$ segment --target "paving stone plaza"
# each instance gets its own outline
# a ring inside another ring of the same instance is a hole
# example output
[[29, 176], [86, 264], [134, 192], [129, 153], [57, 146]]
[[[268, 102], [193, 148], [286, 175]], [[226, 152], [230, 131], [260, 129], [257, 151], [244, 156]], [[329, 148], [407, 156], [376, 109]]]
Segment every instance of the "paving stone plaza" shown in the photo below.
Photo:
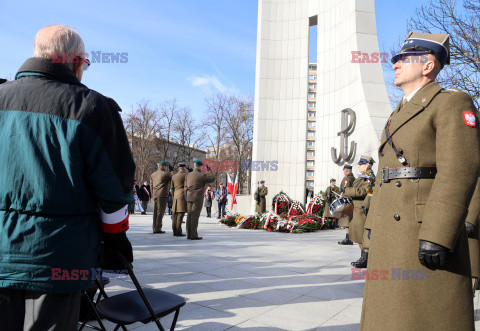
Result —
[[[188, 302], [181, 310], [176, 330], [358, 330], [360, 319], [364, 280], [353, 280], [350, 263], [358, 258], [359, 250], [357, 246], [339, 246], [336, 242], [344, 237], [344, 230], [330, 230], [299, 234], [292, 234], [254, 230], [232, 229], [218, 223], [216, 218], [200, 217], [199, 233], [204, 239], [200, 241], [192, 241], [172, 236], [168, 214], [164, 218], [164, 234], [151, 234], [152, 215], [131, 215], [129, 235], [134, 251], [134, 269], [142, 286], [161, 289], [183, 296]], [[108, 294], [116, 294], [134, 288], [127, 276], [106, 275], [113, 279], [106, 289]], [[139, 323], [129, 326], [128, 330], [157, 330], [154, 324], [144, 325]], [[475, 298], [476, 316], [476, 327], [480, 329], [479, 299]], [[160, 320], [165, 328], [169, 327], [174, 314]], [[106, 323], [107, 329], [112, 329], [113, 325]]]

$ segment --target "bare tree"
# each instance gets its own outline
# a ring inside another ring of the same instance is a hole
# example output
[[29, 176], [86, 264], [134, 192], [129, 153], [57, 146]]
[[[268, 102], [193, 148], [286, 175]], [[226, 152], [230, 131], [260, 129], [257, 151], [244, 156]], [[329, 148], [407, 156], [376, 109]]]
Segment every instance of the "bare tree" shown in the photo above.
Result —
[[136, 171], [135, 178], [140, 182], [149, 178], [150, 174], [156, 170], [156, 164], [152, 153], [155, 149], [155, 142], [156, 138], [155, 133], [159, 131], [160, 119], [159, 113], [157, 109], [151, 108], [148, 101], [143, 100], [134, 108], [132, 108], [131, 112], [127, 114], [125, 122], [126, 129], [130, 139], [133, 156], [136, 164]]
[[414, 18], [410, 19], [409, 26], [412, 30], [428, 33], [441, 33], [450, 34], [450, 43], [451, 65], [445, 67], [441, 72], [437, 80], [444, 88], [458, 87], [471, 95], [478, 109], [480, 105], [480, 0], [465, 0], [461, 1], [453, 0], [430, 0], [428, 6], [422, 6], [416, 9], [416, 13]]
[[180, 157], [184, 158], [183, 161], [190, 163], [193, 161], [193, 152], [191, 148], [197, 148], [201, 147], [202, 141], [202, 134], [198, 131], [201, 127], [197, 121], [192, 117], [190, 107], [183, 107], [176, 110], [172, 126], [172, 133], [173, 141], [181, 145], [180, 149], [181, 153], [174, 158], [174, 163], [178, 162]]
[[[231, 97], [233, 101], [233, 106], [225, 114], [224, 120], [227, 126], [226, 137], [231, 146], [234, 157], [237, 162], [238, 166], [235, 176], [239, 186], [239, 193], [245, 193], [242, 188], [249, 182], [248, 177], [249, 177], [248, 172], [242, 171], [242, 160], [249, 159], [251, 158], [251, 146], [253, 139], [253, 103], [251, 98], [247, 98]], [[246, 191], [249, 191], [249, 186]]]
[[175, 119], [175, 114], [179, 109], [176, 98], [174, 98], [169, 100], [165, 100], [160, 107], [161, 124], [160, 130], [157, 135], [159, 139], [157, 141], [157, 148], [160, 152], [163, 160], [167, 159], [170, 148], [170, 143], [172, 139], [173, 131], [173, 127]]

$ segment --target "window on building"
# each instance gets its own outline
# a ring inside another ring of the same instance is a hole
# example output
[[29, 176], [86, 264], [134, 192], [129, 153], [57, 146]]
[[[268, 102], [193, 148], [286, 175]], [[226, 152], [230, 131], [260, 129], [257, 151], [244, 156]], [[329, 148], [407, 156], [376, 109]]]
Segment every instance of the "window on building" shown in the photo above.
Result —
[[308, 128], [316, 127], [315, 126], [315, 122], [308, 122]]
[[312, 147], [315, 146], [315, 142], [313, 141], [308, 141], [307, 144], [308, 147]]
[[310, 170], [306, 172], [306, 176], [311, 177], [315, 176], [314, 175], [314, 171]]
[[307, 167], [311, 167], [315, 166], [315, 161], [307, 161]]
[[308, 157], [314, 157], [315, 155], [315, 151], [308, 151], [307, 154]]
[[309, 187], [313, 187], [314, 185], [314, 181], [306, 181], [306, 186]]
[[308, 137], [315, 137], [315, 131], [308, 131]]
[[309, 89], [316, 89], [316, 84], [312, 83], [308, 85]]
[[317, 79], [317, 75], [309, 75], [309, 79], [312, 80], [313, 80]]
[[308, 96], [308, 98], [316, 98], [316, 94], [314, 93], [309, 93]]
[[316, 118], [315, 113], [316, 112], [309, 112], [308, 115], [308, 117], [314, 118], [315, 116]]
[[315, 103], [311, 102], [309, 102], [308, 105], [309, 108], [314, 108], [315, 107]]
[[168, 158], [169, 156], [170, 158], [170, 150], [167, 150], [166, 154]]

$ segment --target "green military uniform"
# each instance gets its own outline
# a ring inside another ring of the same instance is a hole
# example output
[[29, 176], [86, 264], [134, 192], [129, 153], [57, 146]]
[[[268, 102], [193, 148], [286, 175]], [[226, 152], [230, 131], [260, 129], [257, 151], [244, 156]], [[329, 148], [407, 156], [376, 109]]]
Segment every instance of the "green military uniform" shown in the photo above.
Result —
[[[401, 148], [411, 167], [437, 167], [436, 178], [423, 178], [418, 180], [396, 179], [376, 185], [365, 228], [372, 229], [369, 253], [368, 272], [389, 270], [388, 280], [367, 279], [365, 285], [361, 324], [360, 330], [384, 329], [388, 330], [436, 329], [449, 330], [473, 330], [473, 306], [467, 236], [464, 224], [471, 198], [478, 178], [480, 159], [479, 133], [477, 112], [470, 97], [465, 93], [455, 90], [444, 90], [434, 81], [419, 90], [400, 111], [400, 104], [392, 115], [389, 132], [397, 147]], [[419, 239], [431, 242], [447, 248], [451, 251], [446, 270], [428, 270], [419, 261]], [[403, 167], [387, 140], [384, 132], [379, 150], [379, 169]], [[394, 270], [421, 272], [424, 280], [392, 280]], [[470, 112], [474, 118], [466, 118], [464, 112]]]
[[[365, 232], [365, 224], [367, 216], [365, 216], [363, 223], [363, 232], [361, 241], [358, 242], [362, 249], [368, 252], [369, 244], [370, 239], [368, 237], [368, 228]], [[364, 209], [368, 214], [368, 212], [370, 208], [371, 199], [373, 195], [373, 186], [372, 189], [367, 195], [362, 204], [362, 209]], [[367, 169], [367, 175], [373, 178], [374, 182], [376, 178], [374, 173], [372, 169]], [[375, 185], [375, 183], [372, 184]]]
[[480, 226], [478, 219], [480, 216], [480, 179], [478, 182], [470, 203], [468, 213], [466, 218], [466, 222], [473, 224], [477, 230], [474, 236], [468, 238], [469, 250], [471, 269], [472, 278], [474, 282], [480, 277], [480, 256], [479, 233]]
[[340, 194], [340, 189], [338, 186], [334, 185], [332, 186], [327, 187], [322, 197], [325, 201], [324, 214], [323, 216], [326, 218], [334, 218], [330, 211], [329, 206], [330, 208], [330, 203], [338, 197], [335, 193]]
[[[348, 188], [352, 187], [355, 180], [355, 176], [351, 173], [349, 174], [343, 178], [340, 184], [340, 188]], [[348, 232], [349, 225], [353, 217], [353, 214], [352, 214], [348, 216], [340, 219], [338, 224], [340, 227], [344, 227], [347, 228], [347, 234]]]
[[187, 174], [185, 178], [185, 187], [187, 206], [187, 220], [186, 225], [187, 235], [187, 239], [195, 239], [200, 238], [197, 232], [198, 224], [198, 220], [202, 209], [205, 190], [205, 185], [214, 181], [215, 177], [205, 172], [203, 172], [199, 169], [195, 169], [194, 171]]
[[165, 170], [160, 169], [152, 174], [151, 177], [150, 182], [152, 186], [152, 196], [154, 200], [153, 228], [153, 233], [161, 233], [163, 216], [164, 216], [166, 207], [167, 206], [170, 187], [171, 178], [171, 174]]
[[264, 186], [262, 187], [258, 187], [254, 195], [254, 197], [256, 201], [255, 213], [265, 213], [266, 211], [266, 195], [268, 195], [268, 188]]
[[353, 201], [354, 205], [353, 218], [351, 222], [350, 221], [349, 232], [350, 240], [356, 243], [360, 243], [361, 245], [363, 235], [364, 227], [366, 216], [363, 210], [364, 202], [368, 194], [369, 189], [372, 185], [374, 178], [370, 176], [365, 172], [355, 179], [352, 187], [346, 187], [344, 195], [350, 197]]
[[187, 210], [187, 206], [184, 187], [185, 183], [185, 178], [188, 173], [181, 172], [177, 172], [172, 178], [171, 186], [171, 190], [173, 198], [172, 213], [172, 228], [174, 236], [178, 236], [182, 234], [182, 226], [181, 228], [182, 221]]

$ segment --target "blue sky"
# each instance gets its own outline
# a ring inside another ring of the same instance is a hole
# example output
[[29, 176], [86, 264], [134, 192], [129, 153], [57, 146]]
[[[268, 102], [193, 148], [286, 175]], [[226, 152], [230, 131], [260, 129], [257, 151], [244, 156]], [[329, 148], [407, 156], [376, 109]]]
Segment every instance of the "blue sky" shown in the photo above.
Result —
[[[21, 1], [0, 1], [0, 11], [2, 18], [2, 28], [0, 32], [0, 77], [12, 78], [25, 59], [32, 56], [33, 40], [36, 33], [41, 27], [50, 24], [66, 24], [77, 29], [84, 40], [87, 52], [95, 51], [120, 53], [128, 52], [128, 63], [94, 63], [85, 74], [82, 82], [91, 88], [116, 99], [125, 112], [142, 99], [150, 100], [152, 105], [156, 106], [166, 99], [177, 98], [180, 105], [191, 107], [195, 117], [200, 118], [205, 108], [204, 98], [212, 94], [221, 91], [250, 95], [254, 95], [256, 44], [257, 10], [258, 6], [257, 0], [216, 0], [98, 1], [94, 2], [40, 1]], [[407, 32], [407, 21], [414, 13], [415, 7], [428, 2], [424, 0], [404, 0], [400, 6], [389, 0], [376, 0], [377, 29], [380, 50], [389, 52], [391, 45], [403, 39]]]

